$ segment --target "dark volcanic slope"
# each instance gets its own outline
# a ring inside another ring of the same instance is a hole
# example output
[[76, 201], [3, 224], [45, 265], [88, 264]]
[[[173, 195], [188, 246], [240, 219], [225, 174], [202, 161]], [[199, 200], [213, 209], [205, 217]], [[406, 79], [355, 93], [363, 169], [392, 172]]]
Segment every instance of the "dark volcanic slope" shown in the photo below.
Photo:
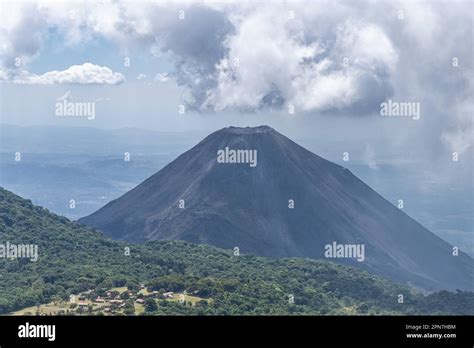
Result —
[[[141, 184], [88, 217], [82, 218], [81, 222], [100, 229], [113, 238], [139, 242], [156, 239], [179, 239], [197, 243], [204, 243], [226, 248], [239, 247], [241, 252], [273, 257], [294, 256], [316, 258], [324, 258], [324, 245], [333, 243], [365, 244], [365, 261], [360, 263], [352, 259], [333, 259], [361, 267], [401, 282], [409, 282], [427, 289], [474, 289], [474, 260], [465, 254], [452, 255], [452, 247], [387, 201], [347, 170], [308, 151], [269, 127], [264, 126], [254, 128], [225, 128], [210, 135], [197, 145]], [[257, 149], [258, 163], [254, 169], [247, 164], [223, 164], [217, 162], [217, 151], [226, 147], [233, 149]], [[295, 209], [288, 209], [288, 199], [295, 200]], [[178, 209], [179, 199], [185, 199], [185, 209]]]

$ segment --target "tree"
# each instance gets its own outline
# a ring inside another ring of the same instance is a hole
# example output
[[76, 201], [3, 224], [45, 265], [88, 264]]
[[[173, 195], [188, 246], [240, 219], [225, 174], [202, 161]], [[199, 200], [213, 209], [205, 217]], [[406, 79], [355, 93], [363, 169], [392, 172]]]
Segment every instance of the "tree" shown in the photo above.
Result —
[[129, 280], [126, 285], [128, 290], [134, 293], [138, 292], [140, 290], [140, 286], [137, 282]]
[[157, 310], [158, 308], [158, 307], [154, 299], [148, 298], [149, 299], [145, 300], [145, 311], [148, 312], [153, 312]]
[[124, 314], [127, 315], [131, 315], [135, 314], [135, 307], [133, 301], [134, 300], [128, 300], [125, 302], [124, 309]]
[[125, 308], [124, 310], [124, 314], [127, 315], [133, 315], [135, 314], [135, 310], [134, 307], [128, 307], [130, 308]]

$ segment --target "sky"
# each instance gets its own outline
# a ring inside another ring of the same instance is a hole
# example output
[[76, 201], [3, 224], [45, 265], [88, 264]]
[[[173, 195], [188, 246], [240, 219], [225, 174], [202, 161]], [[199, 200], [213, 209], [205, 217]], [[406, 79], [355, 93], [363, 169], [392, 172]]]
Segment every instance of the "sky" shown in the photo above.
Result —
[[[267, 124], [288, 135], [324, 144], [343, 143], [342, 148], [364, 148], [360, 156], [375, 168], [377, 161], [423, 161], [438, 169], [444, 167], [454, 152], [472, 168], [473, 62], [473, 3], [460, 1], [448, 2], [307, 1], [269, 2], [126, 1], [10, 2], [1, 0], [0, 17], [0, 121], [6, 124], [80, 126], [104, 128], [135, 127], [165, 131], [212, 130], [230, 125], [251, 126]], [[56, 104], [65, 98], [72, 103], [95, 103], [95, 117], [59, 117], [55, 112]], [[419, 117], [383, 117], [380, 104], [390, 102], [411, 104], [419, 106]]]

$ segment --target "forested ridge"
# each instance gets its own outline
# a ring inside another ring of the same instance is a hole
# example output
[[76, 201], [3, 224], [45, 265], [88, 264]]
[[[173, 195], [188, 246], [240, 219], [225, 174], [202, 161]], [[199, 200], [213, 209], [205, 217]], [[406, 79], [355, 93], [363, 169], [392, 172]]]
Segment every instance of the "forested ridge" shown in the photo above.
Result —
[[[455, 293], [443, 291], [425, 296], [410, 289], [360, 270], [330, 262], [296, 258], [275, 259], [246, 255], [234, 256], [233, 251], [178, 241], [156, 241], [143, 244], [133, 244], [109, 240], [103, 237], [101, 233], [48, 211], [0, 187], [0, 243], [38, 244], [38, 260], [34, 262], [25, 258], [12, 259], [0, 258], [0, 313], [5, 314], [15, 310], [51, 301], [55, 298], [68, 299], [70, 295], [90, 290], [99, 291], [119, 286], [137, 287], [144, 284], [149, 291], [170, 291], [191, 293], [211, 301], [193, 306], [164, 302], [145, 312], [149, 314], [251, 315], [304, 314], [328, 315], [352, 314], [474, 314], [474, 293], [459, 291]], [[398, 302], [399, 294], [403, 294], [403, 303]]]

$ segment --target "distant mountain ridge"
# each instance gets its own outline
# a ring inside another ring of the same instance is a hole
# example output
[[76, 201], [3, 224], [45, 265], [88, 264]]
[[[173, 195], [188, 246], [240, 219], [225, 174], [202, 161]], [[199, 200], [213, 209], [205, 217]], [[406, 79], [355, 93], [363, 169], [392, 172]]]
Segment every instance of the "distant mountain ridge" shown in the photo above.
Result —
[[[365, 257], [363, 262], [342, 258], [333, 260], [360, 267], [393, 280], [430, 290], [449, 289], [473, 290], [474, 286], [474, 260], [462, 252], [454, 256], [450, 245], [429, 231], [378, 194], [346, 169], [310, 152], [268, 126], [250, 128], [228, 127], [213, 133], [158, 172], [133, 189], [92, 214], [78, 221], [97, 228], [113, 238], [137, 242], [160, 239], [176, 239], [228, 248], [238, 247], [241, 252], [278, 258], [291, 256], [324, 259], [325, 246], [331, 243], [364, 245]], [[217, 152], [226, 148], [256, 150], [259, 163], [254, 167], [241, 163], [218, 163]], [[294, 202], [294, 209], [289, 208], [290, 200]]]
[[[134, 128], [103, 129], [99, 128], [87, 127], [41, 126], [21, 126], [6, 124], [0, 124], [0, 152], [14, 153], [20, 150], [22, 154], [29, 153], [40, 153], [76, 155], [92, 153], [97, 156], [115, 154], [123, 155], [125, 151], [135, 154], [145, 153], [149, 154], [167, 154], [178, 153], [189, 146], [202, 137], [202, 133], [194, 131], [184, 132], [171, 132]], [[71, 142], [71, 138], [78, 141]]]

